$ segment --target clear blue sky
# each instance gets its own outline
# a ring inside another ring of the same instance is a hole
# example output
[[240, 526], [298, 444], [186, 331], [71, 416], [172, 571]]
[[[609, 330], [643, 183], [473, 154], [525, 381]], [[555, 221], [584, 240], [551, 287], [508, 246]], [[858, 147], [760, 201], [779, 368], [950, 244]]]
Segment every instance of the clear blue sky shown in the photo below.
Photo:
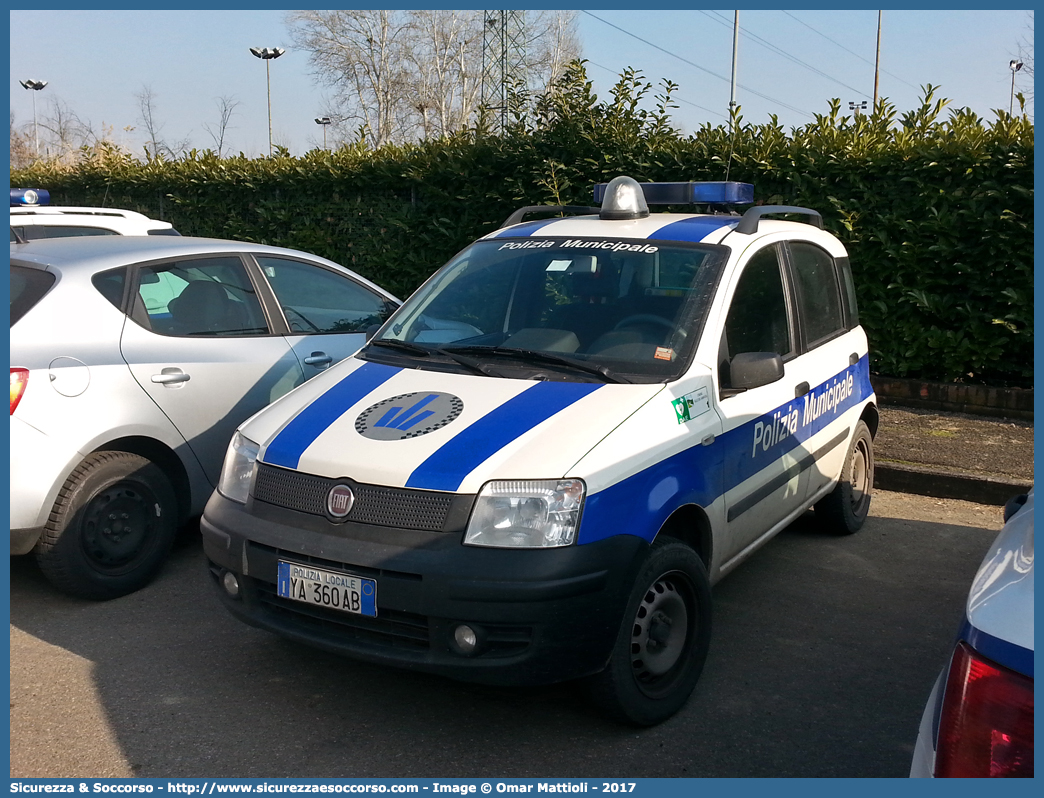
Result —
[[[36, 98], [41, 119], [55, 98], [97, 129], [109, 127], [113, 138], [140, 154], [143, 137], [135, 95], [149, 85], [164, 138], [202, 148], [214, 146], [203, 125], [217, 126], [219, 96], [232, 96], [239, 102], [226, 137], [231, 149], [253, 155], [267, 152], [267, 115], [264, 64], [248, 52], [249, 47], [286, 47], [288, 53], [271, 64], [274, 139], [297, 154], [322, 143], [322, 131], [312, 120], [323, 111], [323, 93], [310, 74], [307, 53], [291, 48], [282, 10], [199, 11], [10, 11], [10, 101], [16, 124], [33, 121], [32, 92], [22, 90], [18, 80], [45, 80], [50, 83]], [[746, 122], [764, 122], [774, 112], [785, 126], [799, 126], [826, 111], [829, 98], [838, 97], [847, 114], [848, 102], [872, 99], [878, 11], [741, 10], [737, 98]], [[1008, 108], [1011, 85], [1009, 62], [1032, 37], [1032, 16], [1023, 10], [883, 11], [880, 93], [903, 111], [916, 106], [922, 84], [934, 83], [956, 108], [966, 106], [988, 120], [994, 108]], [[730, 87], [733, 11], [591, 9], [578, 15], [582, 48], [596, 92], [603, 97], [621, 70], [632, 66], [651, 79], [669, 78], [679, 85], [674, 121], [686, 133], [706, 122], [721, 124], [726, 118]], [[1029, 88], [1029, 81], [1018, 75], [1016, 90]]]

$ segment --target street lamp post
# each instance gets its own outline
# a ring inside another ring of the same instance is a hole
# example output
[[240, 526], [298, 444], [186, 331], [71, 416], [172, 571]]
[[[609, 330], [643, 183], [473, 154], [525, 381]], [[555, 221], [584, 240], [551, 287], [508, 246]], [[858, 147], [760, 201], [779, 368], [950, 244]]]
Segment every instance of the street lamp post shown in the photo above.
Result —
[[47, 81], [39, 81], [28, 79], [24, 81], [19, 81], [24, 89], [34, 91], [33, 96], [34, 133], [35, 151], [35, 155], [38, 160], [39, 156], [39, 147], [36, 106], [36, 93], [43, 89], [47, 85]]
[[266, 67], [266, 79], [268, 103], [269, 150], [270, 158], [273, 152], [272, 141], [272, 122], [271, 103], [270, 80], [270, 71], [269, 62], [274, 59], [279, 57], [286, 51], [282, 48], [260, 48], [252, 47], [250, 50], [251, 54], [265, 61]]
[[1009, 111], [1010, 116], [1013, 112], [1015, 73], [1023, 67], [1023, 62], [1015, 59], [1012, 59], [1008, 65], [1012, 72], [1012, 78]]
[[324, 145], [324, 150], [328, 149], [327, 148], [327, 141], [326, 132], [327, 128], [332, 122], [331, 118], [327, 116], [314, 118], [315, 123], [323, 127]]

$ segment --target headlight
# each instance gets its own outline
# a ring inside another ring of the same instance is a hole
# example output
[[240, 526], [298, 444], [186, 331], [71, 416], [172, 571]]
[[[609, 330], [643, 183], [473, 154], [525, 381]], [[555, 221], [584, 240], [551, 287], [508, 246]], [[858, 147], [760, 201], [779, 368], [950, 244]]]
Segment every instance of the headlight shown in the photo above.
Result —
[[566, 546], [575, 543], [581, 510], [586, 490], [583, 480], [565, 480], [517, 481], [494, 481], [483, 486], [476, 499], [464, 540], [465, 545], [513, 548], [534, 548]]
[[249, 489], [260, 446], [242, 435], [237, 431], [232, 440], [225, 457], [218, 485], [218, 491], [228, 499], [245, 504], [248, 497]]

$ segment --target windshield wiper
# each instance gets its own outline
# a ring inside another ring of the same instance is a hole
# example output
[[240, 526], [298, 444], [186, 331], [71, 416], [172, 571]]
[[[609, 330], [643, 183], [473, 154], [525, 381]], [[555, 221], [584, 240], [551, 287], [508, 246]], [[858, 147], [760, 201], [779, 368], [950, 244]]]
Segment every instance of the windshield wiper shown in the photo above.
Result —
[[[470, 354], [485, 355], [490, 355], [515, 359], [529, 363], [538, 363], [561, 366], [600, 377], [603, 381], [613, 383], [624, 383], [629, 381], [604, 366], [592, 364], [576, 359], [556, 354], [535, 350], [526, 349], [483, 346], [464, 346], [462, 347], [453, 347], [453, 352], [466, 352]], [[449, 350], [443, 348], [442, 351], [448, 354]]]
[[450, 352], [441, 347], [429, 348], [413, 343], [396, 339], [381, 339], [370, 341], [370, 346], [381, 346], [424, 357], [429, 357], [435, 354], [443, 356], [469, 369], [474, 372], [486, 376], [499, 377], [503, 375], [493, 373], [480, 363], [470, 358]]
[[416, 344], [405, 341], [393, 339], [376, 339], [369, 342], [368, 347], [379, 346], [398, 350], [407, 353], [427, 357], [431, 355], [431, 349]]

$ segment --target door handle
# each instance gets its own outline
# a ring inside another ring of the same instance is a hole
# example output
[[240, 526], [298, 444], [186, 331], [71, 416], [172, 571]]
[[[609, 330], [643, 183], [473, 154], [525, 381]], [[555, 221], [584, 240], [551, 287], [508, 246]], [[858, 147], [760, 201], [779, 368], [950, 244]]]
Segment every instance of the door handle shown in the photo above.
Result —
[[859, 362], [860, 358], [858, 353], [852, 352], [849, 357], [849, 363], [851, 367], [855, 365]]
[[798, 384], [795, 388], [795, 398], [798, 398], [808, 393], [810, 389], [809, 383], [806, 381]]
[[158, 384], [167, 385], [182, 383], [186, 382], [190, 380], [190, 375], [177, 368], [164, 368], [160, 374], [155, 374], [151, 376], [151, 382]]
[[328, 366], [332, 363], [333, 357], [323, 352], [317, 351], [311, 353], [311, 356], [304, 358], [304, 364], [314, 366], [317, 368], [323, 368]]

